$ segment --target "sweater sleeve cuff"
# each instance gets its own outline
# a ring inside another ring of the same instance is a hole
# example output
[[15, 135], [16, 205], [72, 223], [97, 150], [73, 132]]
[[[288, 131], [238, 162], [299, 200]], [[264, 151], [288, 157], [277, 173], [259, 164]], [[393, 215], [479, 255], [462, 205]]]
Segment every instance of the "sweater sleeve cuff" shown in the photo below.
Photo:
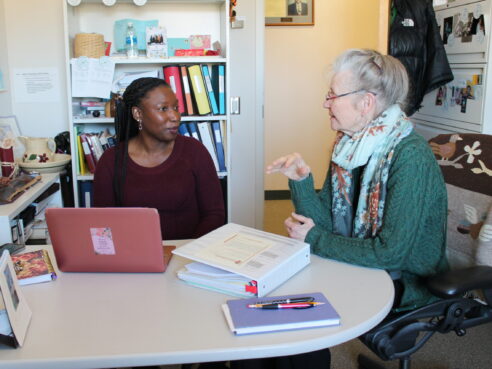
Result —
[[315, 226], [310, 230], [306, 236], [305, 241], [306, 243], [310, 244], [310, 249], [312, 254], [317, 254], [318, 242], [320, 235], [321, 230], [320, 227]]
[[291, 198], [302, 198], [306, 195], [311, 195], [312, 193], [316, 193], [314, 189], [314, 183], [312, 174], [309, 174], [306, 178], [298, 181], [292, 180], [290, 178], [288, 182], [291, 193]]

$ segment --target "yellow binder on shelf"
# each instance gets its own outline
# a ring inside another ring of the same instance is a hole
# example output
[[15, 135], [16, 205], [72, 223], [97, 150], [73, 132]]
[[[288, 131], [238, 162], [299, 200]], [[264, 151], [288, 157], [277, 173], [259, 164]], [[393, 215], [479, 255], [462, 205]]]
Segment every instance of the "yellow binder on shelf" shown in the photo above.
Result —
[[204, 81], [200, 65], [194, 65], [189, 67], [188, 68], [188, 74], [191, 82], [193, 93], [194, 98], [196, 103], [199, 115], [206, 115], [211, 113], [211, 109], [207, 94], [205, 87]]
[[86, 166], [83, 150], [82, 145], [81, 138], [78, 134], [77, 137], [77, 153], [79, 168], [79, 174], [84, 175], [88, 174], [88, 170]]

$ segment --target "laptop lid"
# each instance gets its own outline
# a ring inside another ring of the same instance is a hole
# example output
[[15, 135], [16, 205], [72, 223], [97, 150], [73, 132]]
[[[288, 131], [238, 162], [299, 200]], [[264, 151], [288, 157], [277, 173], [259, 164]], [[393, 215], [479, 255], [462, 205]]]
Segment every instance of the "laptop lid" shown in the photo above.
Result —
[[167, 264], [164, 260], [159, 214], [156, 209], [146, 208], [48, 208], [46, 212], [46, 220], [58, 268], [64, 272], [163, 272]]

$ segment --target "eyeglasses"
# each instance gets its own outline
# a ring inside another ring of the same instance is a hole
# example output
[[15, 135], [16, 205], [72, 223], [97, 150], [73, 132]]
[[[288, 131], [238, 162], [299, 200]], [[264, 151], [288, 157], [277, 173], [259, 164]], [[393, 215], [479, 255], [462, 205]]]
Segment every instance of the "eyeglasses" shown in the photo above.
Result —
[[337, 95], [330, 90], [327, 95], [326, 94], [325, 101], [327, 101], [334, 100], [334, 99], [362, 92], [367, 92], [373, 94], [374, 96], [378, 95], [376, 93], [369, 91], [364, 90], [366, 89], [358, 89], [360, 90], [356, 90], [349, 92]]

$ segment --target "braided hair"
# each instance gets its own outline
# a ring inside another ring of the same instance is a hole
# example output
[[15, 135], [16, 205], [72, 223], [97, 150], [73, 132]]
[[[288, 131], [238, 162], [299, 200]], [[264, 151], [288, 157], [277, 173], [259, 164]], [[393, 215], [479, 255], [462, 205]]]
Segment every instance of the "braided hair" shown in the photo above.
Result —
[[113, 182], [113, 188], [115, 200], [115, 206], [121, 207], [123, 202], [123, 189], [126, 178], [128, 155], [128, 143], [131, 138], [137, 136], [139, 131], [138, 123], [134, 118], [132, 112], [132, 107], [139, 107], [142, 99], [146, 97], [149, 91], [161, 86], [170, 86], [162, 79], [150, 77], [145, 77], [134, 80], [126, 89], [122, 97], [116, 101], [115, 130], [117, 143], [116, 147]]

